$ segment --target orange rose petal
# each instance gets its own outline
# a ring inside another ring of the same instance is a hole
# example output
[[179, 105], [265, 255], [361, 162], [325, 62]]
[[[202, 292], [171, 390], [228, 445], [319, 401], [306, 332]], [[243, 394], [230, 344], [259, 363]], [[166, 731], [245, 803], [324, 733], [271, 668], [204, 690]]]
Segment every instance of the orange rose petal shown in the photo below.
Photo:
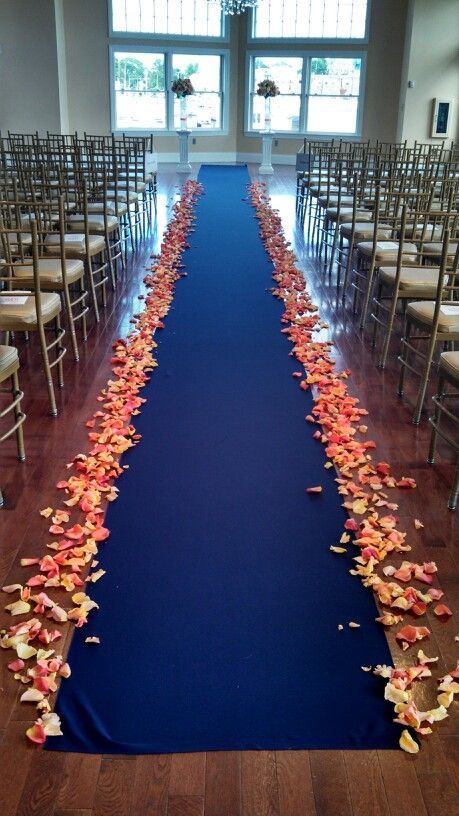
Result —
[[46, 736], [44, 728], [41, 722], [37, 722], [33, 726], [26, 731], [26, 735], [29, 740], [34, 743], [39, 745], [43, 744], [46, 740]]
[[438, 604], [434, 609], [434, 614], [438, 617], [448, 617], [452, 616], [452, 612], [448, 606], [444, 604]]
[[406, 752], [413, 754], [419, 753], [419, 744], [413, 739], [408, 730], [404, 729], [402, 733], [399, 742], [400, 747]]
[[306, 494], [307, 493], [314, 494], [318, 494], [322, 492], [323, 491], [323, 487], [321, 486], [313, 486], [315, 487], [310, 487], [305, 489]]

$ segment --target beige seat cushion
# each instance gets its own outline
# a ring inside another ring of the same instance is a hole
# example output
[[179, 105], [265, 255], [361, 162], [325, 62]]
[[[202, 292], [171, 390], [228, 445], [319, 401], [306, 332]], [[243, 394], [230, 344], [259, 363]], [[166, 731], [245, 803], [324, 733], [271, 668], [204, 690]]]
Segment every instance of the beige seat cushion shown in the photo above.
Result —
[[[85, 238], [84, 234], [75, 233], [65, 234], [65, 247], [66, 257], [73, 257], [82, 258], [86, 255]], [[45, 249], [48, 254], [60, 255], [60, 234], [48, 234], [45, 239]], [[102, 236], [94, 235], [89, 235], [89, 240], [88, 251], [91, 257], [103, 251], [105, 247], [105, 241]]]
[[[376, 264], [387, 264], [396, 263], [399, 250], [398, 242], [390, 240], [388, 241], [378, 240], [376, 247], [376, 251], [375, 258]], [[415, 244], [409, 243], [405, 243], [403, 247], [403, 256], [406, 261], [415, 262], [417, 257], [417, 249]], [[370, 258], [373, 251], [373, 241], [363, 241], [356, 246], [358, 250], [365, 258]], [[390, 247], [385, 245], [390, 243]]]
[[[399, 292], [401, 297], [435, 297], [438, 281], [439, 267], [402, 267], [400, 275]], [[389, 288], [393, 288], [395, 284], [396, 272], [396, 267], [382, 266], [379, 271], [379, 277], [382, 283]]]
[[[134, 203], [138, 201], [138, 194], [133, 191], [129, 191], [129, 196], [128, 198], [127, 192], [125, 186], [124, 188], [120, 187], [117, 194], [119, 202], [127, 202], [129, 198], [129, 203]], [[115, 190], [107, 190], [107, 199], [115, 199]]]
[[[6, 302], [10, 298], [7, 298], [0, 302], [0, 330], [4, 331], [11, 330], [25, 330], [37, 328], [37, 318], [35, 306], [35, 299], [34, 295], [25, 295], [25, 302], [19, 305], [14, 303], [10, 305]], [[55, 293], [40, 293], [43, 322], [46, 323], [58, 315], [61, 310], [61, 301], [59, 295]]]
[[316, 197], [323, 196], [327, 196], [327, 194], [332, 194], [338, 192], [338, 187], [331, 185], [329, 189], [327, 187], [326, 180], [322, 179], [322, 183], [320, 188], [316, 185], [311, 186], [310, 190], [312, 195]]
[[[430, 241], [441, 240], [443, 232], [443, 227], [440, 225], [428, 224], [425, 228], [425, 238]], [[413, 238], [420, 239], [423, 233], [425, 224], [421, 223], [416, 224], [407, 224], [405, 231], [405, 238]]]
[[450, 351], [448, 352], [443, 352], [440, 357], [440, 369], [443, 369], [448, 375], [452, 377], [459, 382], [459, 351]]
[[[423, 244], [422, 252], [427, 256], [440, 258], [442, 253], [442, 242], [427, 242]], [[458, 246], [458, 241], [454, 242], [450, 242], [448, 246], [448, 257], [454, 257]]]
[[[375, 228], [375, 224], [371, 222], [360, 221], [355, 223], [354, 241], [357, 243], [373, 237]], [[392, 233], [392, 227], [387, 224], [378, 224], [378, 236], [381, 240], [390, 238]], [[344, 223], [341, 227], [341, 234], [347, 238], [352, 236], [352, 223]]]
[[[420, 301], [422, 302], [408, 303], [407, 315], [416, 322], [427, 326], [431, 326], [435, 307], [435, 301]], [[459, 333], [459, 303], [452, 307], [454, 314], [445, 314], [445, 309], [452, 308], [447, 304], [441, 307], [438, 328], [441, 333]]]
[[16, 362], [18, 362], [18, 353], [16, 348], [11, 346], [0, 345], [0, 373], [8, 368]]
[[[138, 177], [136, 181], [135, 174], [129, 175], [129, 189], [135, 191], [139, 192], [144, 192], [147, 184]], [[119, 177], [119, 182], [121, 182], [121, 186], [125, 188], [126, 176], [122, 174]], [[114, 184], [110, 184], [109, 187], [113, 189]]]
[[[91, 202], [87, 204], [88, 213], [103, 213], [104, 209], [104, 204], [101, 202]], [[111, 201], [106, 204], [107, 215], [116, 215], [115, 207], [115, 203]], [[118, 215], [121, 216], [127, 213], [127, 207], [126, 203], [118, 201]]]
[[[321, 206], [336, 206], [338, 202], [338, 196], [334, 194], [328, 196], [328, 198], [326, 194], [324, 196], [320, 196], [318, 200]], [[353, 196], [349, 195], [343, 195], [341, 198], [341, 204], [353, 204]]]
[[[88, 218], [88, 228], [90, 233], [104, 233], [105, 229], [104, 214], [91, 214]], [[75, 214], [70, 216], [67, 220], [68, 225], [71, 232], [84, 232], [84, 219], [82, 214]], [[110, 233], [118, 227], [118, 220], [115, 215], [107, 215], [107, 228]]]
[[[340, 210], [340, 215], [339, 219], [341, 223], [348, 223], [352, 217], [352, 208], [346, 207], [342, 207]], [[371, 212], [362, 210], [358, 210], [356, 214], [356, 218], [358, 218], [359, 222], [366, 221], [371, 221], [373, 216]], [[337, 215], [338, 211], [337, 207], [329, 207], [326, 211], [327, 215], [331, 221], [337, 221]]]
[[[38, 264], [38, 268], [40, 280], [42, 286], [62, 286], [62, 267], [60, 258], [40, 258]], [[81, 278], [84, 273], [84, 265], [82, 260], [66, 258], [66, 266], [67, 282], [72, 283]], [[20, 280], [23, 285], [25, 281], [33, 282], [33, 272], [31, 266], [18, 264], [13, 267], [14, 277]]]

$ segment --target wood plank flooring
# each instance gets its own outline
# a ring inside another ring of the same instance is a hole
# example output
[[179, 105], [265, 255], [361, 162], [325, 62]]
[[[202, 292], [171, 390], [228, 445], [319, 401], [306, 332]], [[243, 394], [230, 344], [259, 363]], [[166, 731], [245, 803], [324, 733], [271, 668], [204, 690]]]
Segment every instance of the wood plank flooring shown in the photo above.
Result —
[[[24, 733], [30, 711], [17, 703], [19, 690], [6, 669], [8, 653], [0, 653], [0, 816], [400, 816], [459, 816], [459, 717], [457, 711], [439, 727], [416, 758], [397, 751], [324, 751], [242, 752], [130, 757], [67, 755], [44, 752], [27, 744]], [[163, 166], [159, 175], [158, 223], [129, 261], [127, 271], [103, 313], [100, 325], [92, 327], [79, 364], [73, 362], [69, 353], [65, 361], [66, 387], [58, 394], [59, 418], [48, 417], [44, 380], [34, 340], [20, 344], [21, 376], [27, 420], [25, 427], [27, 462], [18, 464], [10, 440], [0, 448], [1, 482], [7, 505], [0, 512], [0, 586], [20, 578], [19, 557], [40, 552], [47, 528], [36, 511], [55, 501], [55, 481], [64, 474], [66, 461], [87, 445], [84, 421], [94, 409], [96, 394], [108, 377], [111, 340], [128, 330], [130, 316], [138, 310], [144, 270], [151, 252], [156, 251], [178, 187], [172, 167]], [[281, 167], [269, 182], [274, 205], [278, 207], [323, 318], [329, 322], [339, 363], [352, 369], [351, 389], [370, 411], [369, 428], [378, 445], [379, 458], [389, 460], [397, 473], [416, 477], [420, 489], [404, 493], [400, 514], [413, 546], [413, 560], [436, 560], [447, 603], [459, 613], [458, 551], [459, 539], [459, 513], [447, 512], [446, 503], [453, 471], [451, 453], [440, 444], [435, 468], [426, 464], [429, 432], [425, 417], [418, 429], [410, 425], [413, 390], [408, 387], [406, 401], [400, 403], [395, 396], [397, 379], [396, 343], [386, 372], [378, 370], [367, 338], [358, 333], [349, 310], [344, 310], [337, 299], [335, 285], [323, 275], [318, 262], [294, 224], [294, 168]], [[442, 666], [451, 666], [459, 651], [450, 633], [458, 621], [446, 625], [428, 615], [428, 624], [432, 631], [428, 654], [439, 654]], [[414, 531], [414, 516], [424, 521], [425, 531]], [[12, 620], [0, 609], [0, 629]], [[345, 693], [345, 678], [337, 678], [337, 693]], [[389, 640], [397, 660], [402, 652]]]

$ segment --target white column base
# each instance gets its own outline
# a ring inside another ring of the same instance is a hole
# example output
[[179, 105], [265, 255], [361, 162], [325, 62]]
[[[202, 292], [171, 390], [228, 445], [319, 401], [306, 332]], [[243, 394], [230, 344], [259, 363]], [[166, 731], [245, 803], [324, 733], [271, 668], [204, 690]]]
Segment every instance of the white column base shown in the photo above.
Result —
[[258, 170], [259, 174], [264, 175], [273, 175], [274, 171], [272, 164], [272, 145], [274, 134], [270, 133], [262, 133], [262, 162]]
[[180, 155], [179, 162], [176, 169], [178, 173], [190, 173], [192, 169], [189, 162], [188, 153], [188, 138], [191, 131], [187, 130], [179, 130], [177, 132], [179, 139], [179, 147]]

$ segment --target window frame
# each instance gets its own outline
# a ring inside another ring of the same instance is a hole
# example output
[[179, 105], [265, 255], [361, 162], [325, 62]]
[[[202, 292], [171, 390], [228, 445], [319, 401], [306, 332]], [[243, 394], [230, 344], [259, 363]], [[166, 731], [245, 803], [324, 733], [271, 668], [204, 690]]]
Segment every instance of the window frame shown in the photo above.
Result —
[[[362, 133], [366, 72], [366, 51], [357, 50], [336, 51], [327, 48], [318, 50], [306, 50], [302, 49], [290, 50], [247, 50], [245, 80], [246, 85], [245, 98], [244, 136], [258, 137], [262, 134], [262, 130], [251, 129], [252, 115], [252, 95], [253, 69], [254, 59], [258, 57], [299, 57], [303, 59], [301, 82], [299, 127], [298, 131], [272, 131], [275, 137], [299, 139], [312, 136], [325, 139], [334, 138], [343, 138], [347, 140], [360, 140]], [[356, 129], [354, 133], [350, 133], [323, 131], [307, 131], [306, 129], [309, 99], [311, 95], [309, 91], [311, 63], [314, 58], [361, 59], [360, 81], [356, 121]]]
[[266, 44], [272, 46], [290, 44], [299, 46], [300, 44], [315, 45], [329, 47], [344, 45], [356, 46], [363, 45], [368, 45], [369, 41], [370, 27], [372, 8], [372, 0], [367, 0], [367, 7], [365, 28], [365, 32], [363, 38], [332, 38], [328, 37], [318, 38], [282, 37], [258, 37], [254, 35], [255, 27], [255, 9], [250, 9], [248, 13], [249, 14], [247, 30], [247, 42], [249, 46]]
[[[142, 45], [130, 42], [110, 42], [109, 47], [110, 108], [111, 133], [118, 134], [124, 132], [131, 135], [140, 135], [152, 133], [156, 135], [170, 135], [178, 130], [174, 125], [174, 95], [170, 89], [172, 78], [172, 55], [190, 54], [196, 56], [218, 55], [221, 60], [220, 90], [221, 100], [221, 128], [190, 128], [193, 134], [215, 136], [228, 136], [230, 56], [230, 48], [197, 48], [181, 46], [162, 45], [156, 37], [155, 41], [148, 45]], [[116, 94], [114, 72], [114, 53], [156, 53], [164, 55], [165, 73], [165, 92], [166, 96], [165, 111], [166, 128], [118, 128], [116, 120]]]
[[109, 39], [138, 41], [153, 40], [164, 42], [199, 42], [221, 44], [229, 43], [229, 22], [227, 16], [222, 13], [222, 32], [221, 36], [186, 35], [178, 34], [174, 34], [132, 31], [121, 31], [113, 28], [113, 4], [112, 0], [108, 0], [107, 6], [108, 12], [108, 29]]

